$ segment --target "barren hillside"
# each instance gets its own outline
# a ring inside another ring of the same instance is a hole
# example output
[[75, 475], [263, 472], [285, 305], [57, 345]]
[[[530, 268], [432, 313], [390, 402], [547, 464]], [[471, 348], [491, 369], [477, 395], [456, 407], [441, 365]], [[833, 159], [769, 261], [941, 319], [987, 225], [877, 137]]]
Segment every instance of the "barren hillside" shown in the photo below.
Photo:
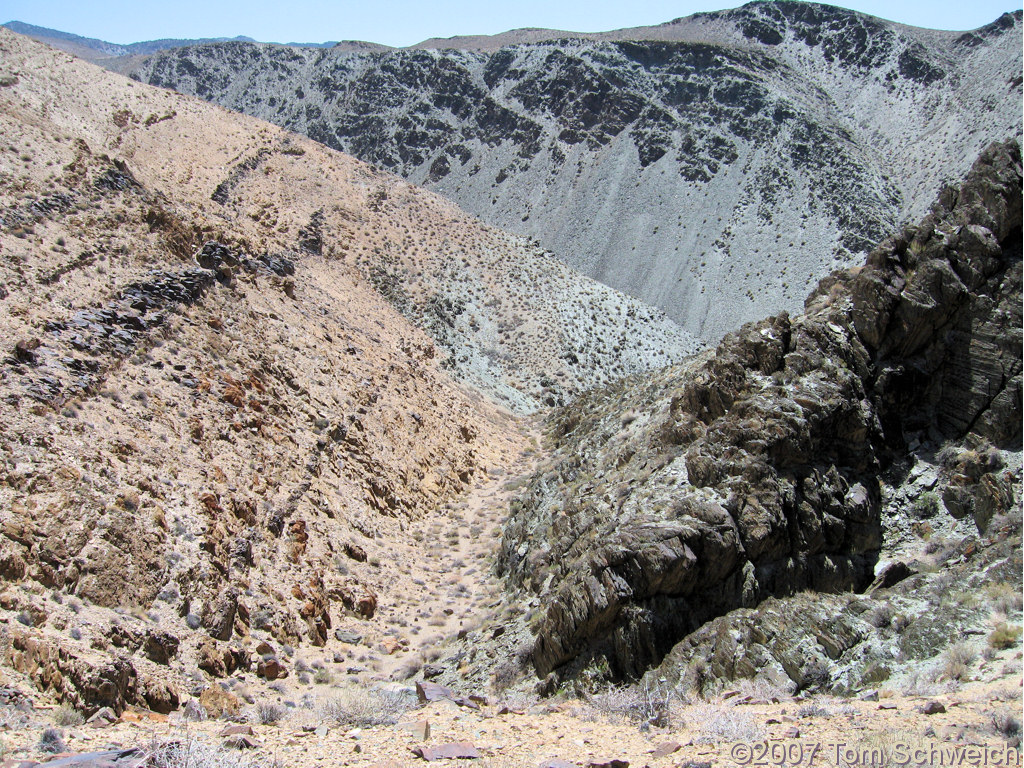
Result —
[[[436, 519], [448, 526], [451, 501], [511, 469], [527, 443], [521, 425], [491, 399], [525, 409], [686, 351], [685, 334], [634, 301], [578, 275], [520, 239], [486, 228], [453, 205], [334, 151], [256, 120], [121, 78], [0, 29], [1, 323], [4, 337], [0, 498], [5, 662], [84, 708], [135, 702], [166, 712], [182, 703], [189, 675], [222, 674], [281, 648], [334, 643], [339, 620], [388, 615], [415, 559], [391, 557], [411, 522]], [[379, 620], [361, 631], [376, 636], [393, 625]], [[434, 331], [433, 337], [411, 324], [398, 310]]]

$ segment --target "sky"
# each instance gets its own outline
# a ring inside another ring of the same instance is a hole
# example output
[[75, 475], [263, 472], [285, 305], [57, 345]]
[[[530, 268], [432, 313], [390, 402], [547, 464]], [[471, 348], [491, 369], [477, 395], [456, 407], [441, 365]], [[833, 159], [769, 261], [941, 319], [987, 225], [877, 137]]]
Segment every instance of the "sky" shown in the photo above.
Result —
[[[694, 12], [739, 6], [743, 0], [626, 0], [516, 0], [502, 4], [475, 0], [395, 0], [328, 2], [313, 0], [182, 0], [155, 3], [144, 0], [0, 0], [0, 21], [15, 20], [121, 44], [161, 38], [232, 37], [240, 34], [267, 42], [321, 42], [329, 40], [363, 40], [401, 47], [430, 38], [469, 34], [493, 34], [520, 27], [540, 27], [592, 32], [662, 23]], [[889, 0], [852, 0], [836, 4], [899, 22], [932, 28], [965, 30], [988, 24], [1003, 12], [1021, 8], [1021, 0], [915, 0], [904, 2]]]

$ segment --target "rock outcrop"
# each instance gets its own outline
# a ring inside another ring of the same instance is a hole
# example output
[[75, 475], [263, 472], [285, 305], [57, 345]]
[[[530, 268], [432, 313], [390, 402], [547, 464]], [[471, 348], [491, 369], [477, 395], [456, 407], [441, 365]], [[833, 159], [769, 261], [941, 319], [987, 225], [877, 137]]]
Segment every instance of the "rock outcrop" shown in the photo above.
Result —
[[[863, 267], [829, 276], [810, 294], [802, 316], [779, 315], [744, 327], [697, 360], [586, 395], [557, 414], [550, 423], [555, 460], [537, 475], [515, 504], [504, 534], [500, 564], [510, 581], [538, 594], [542, 607], [530, 620], [535, 637], [531, 658], [539, 675], [569, 675], [596, 659], [613, 677], [634, 676], [658, 661], [683, 637], [728, 610], [806, 589], [830, 592], [868, 587], [882, 541], [883, 510], [879, 476], [913, 445], [972, 436], [1003, 448], [1021, 448], [1021, 160], [1019, 144], [1011, 141], [986, 148], [961, 188], [944, 191], [930, 214], [874, 249]], [[1005, 510], [1012, 485], [982, 461], [964, 459], [953, 483], [978, 491], [970, 473], [994, 486], [982, 495]]]
[[1021, 17], [1018, 11], [969, 34], [918, 29], [815, 3], [757, 2], [733, 10], [690, 16], [658, 26], [589, 35], [529, 29], [489, 39], [434, 40], [400, 51], [300, 50], [267, 45], [228, 43], [169, 50], [138, 64], [131, 76], [270, 120], [438, 191], [486, 221], [535, 239], [576, 269], [656, 306], [693, 333], [717, 342], [726, 331], [784, 309], [794, 312], [817, 280], [838, 267], [855, 265], [902, 221], [923, 215], [943, 181], [962, 178], [981, 149], [992, 141], [1021, 134]]

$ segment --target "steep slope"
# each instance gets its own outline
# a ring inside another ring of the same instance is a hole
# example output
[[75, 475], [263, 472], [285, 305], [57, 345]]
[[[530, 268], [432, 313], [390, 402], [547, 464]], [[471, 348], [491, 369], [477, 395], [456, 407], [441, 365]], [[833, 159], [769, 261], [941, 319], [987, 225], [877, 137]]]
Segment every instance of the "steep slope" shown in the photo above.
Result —
[[[463, 382], [476, 377], [491, 395], [527, 404], [616, 376], [615, 368], [661, 358], [681, 344], [681, 333], [634, 302], [573, 273], [516, 238], [486, 228], [441, 198], [261, 121], [127, 80], [0, 29], [0, 252], [0, 326], [5, 347], [0, 368], [0, 510], [0, 658], [33, 682], [86, 711], [135, 703], [165, 712], [181, 704], [189, 678], [199, 683], [251, 666], [267, 681], [286, 671], [288, 648], [337, 644], [330, 631], [341, 619], [378, 638], [386, 627], [369, 619], [387, 613], [408, 565], [390, 555], [411, 522], [451, 509], [447, 505], [512, 464], [527, 444], [522, 425]], [[412, 315], [429, 305], [444, 324], [445, 346], [403, 318], [379, 288]], [[462, 282], [445, 294], [449, 276], [431, 270], [456, 263]], [[458, 300], [479, 326], [462, 334]], [[515, 336], [540, 335], [544, 343], [519, 349]], [[631, 346], [620, 355], [607, 345], [621, 335]], [[539, 284], [521, 292], [515, 280], [532, 275]], [[572, 318], [599, 313], [589, 327]]]
[[301, 51], [234, 43], [183, 49], [158, 55], [132, 71], [132, 76], [271, 120], [437, 190], [487, 221], [532, 237], [585, 273], [661, 308], [690, 331], [714, 341], [743, 322], [783, 309], [795, 310], [815, 281], [836, 267], [856, 263], [902, 220], [921, 215], [943, 182], [960, 177], [988, 142], [1021, 132], [1021, 14], [1005, 15], [988, 27], [962, 34], [910, 28], [830, 6], [770, 1], [716, 14], [701, 14], [657, 27], [551, 39], [549, 30], [524, 30], [491, 40], [433, 41], [445, 50], [407, 50], [364, 55], [331, 51]]
[[[971, 440], [972, 451], [956, 451], [936, 489], [952, 517], [972, 516], [982, 534], [995, 516], [1016, 512], [1016, 566], [1019, 571], [1019, 466], [1004, 474], [990, 446], [1020, 451], [1022, 414], [1021, 215], [1021, 158], [1019, 145], [1012, 141], [986, 149], [959, 190], [949, 188], [919, 225], [907, 227], [873, 251], [863, 267], [834, 274], [820, 283], [800, 316], [779, 315], [741, 328], [698, 359], [588, 394], [557, 414], [550, 423], [554, 455], [514, 505], [503, 538], [500, 568], [524, 593], [514, 599], [535, 604], [527, 653], [549, 686], [577, 675], [587, 664], [613, 677], [638, 676], [704, 623], [737, 607], [753, 608], [770, 596], [789, 596], [806, 589], [825, 592], [863, 590], [874, 580], [884, 525], [892, 530], [899, 506], [881, 491], [881, 476], [897, 462], [913, 464], [913, 451], [935, 454], [941, 441]], [[772, 642], [756, 632], [757, 618], [721, 622], [677, 654], [677, 679], [719, 633], [742, 629], [750, 641], [750, 661], [779, 647], [810, 664], [816, 654], [800, 653], [787, 634], [784, 607], [771, 618]], [[802, 621], [832, 656], [830, 632], [842, 629]], [[807, 669], [790, 665], [780, 674], [801, 687]], [[731, 660], [730, 645], [723, 637], [716, 647]], [[724, 655], [716, 671], [726, 678]]]

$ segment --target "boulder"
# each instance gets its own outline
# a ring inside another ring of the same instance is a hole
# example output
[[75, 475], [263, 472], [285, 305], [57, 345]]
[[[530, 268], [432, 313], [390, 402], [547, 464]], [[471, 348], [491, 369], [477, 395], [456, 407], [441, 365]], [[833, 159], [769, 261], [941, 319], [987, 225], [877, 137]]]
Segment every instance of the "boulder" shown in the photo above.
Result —
[[180, 642], [176, 636], [166, 631], [158, 630], [147, 634], [143, 648], [146, 656], [155, 662], [166, 665], [177, 653]]

